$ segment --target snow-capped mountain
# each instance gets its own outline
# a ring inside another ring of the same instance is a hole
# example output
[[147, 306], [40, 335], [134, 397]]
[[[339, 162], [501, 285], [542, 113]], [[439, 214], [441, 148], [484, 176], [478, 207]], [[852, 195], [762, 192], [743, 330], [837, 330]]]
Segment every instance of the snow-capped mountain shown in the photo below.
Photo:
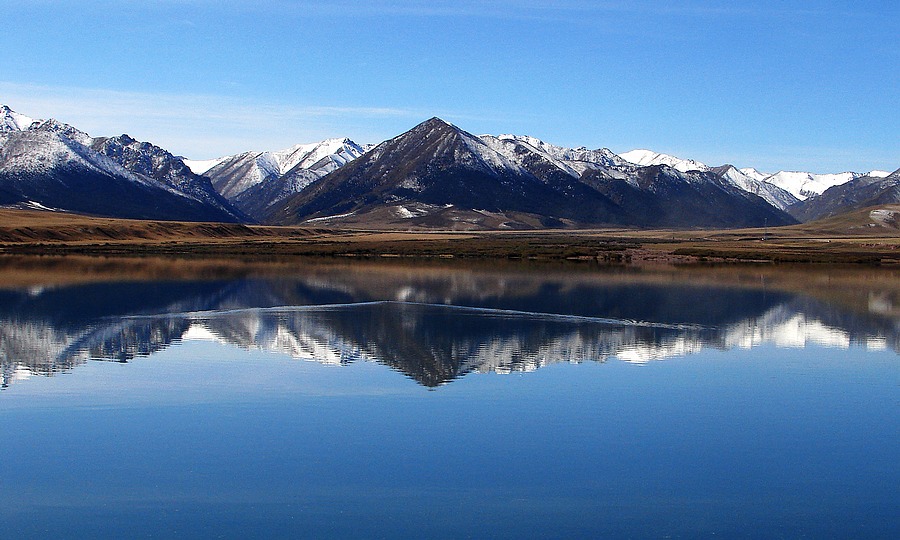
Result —
[[777, 186], [792, 194], [796, 198], [800, 200], [819, 195], [829, 188], [834, 186], [843, 184], [861, 176], [866, 176], [874, 178], [884, 178], [892, 173], [888, 171], [874, 170], [866, 173], [850, 172], [831, 174], [817, 174], [808, 172], [782, 171], [772, 174], [759, 172], [756, 168], [740, 168], [740, 172], [756, 180], [763, 181]]
[[[57, 120], [37, 120], [0, 105], [0, 205], [67, 210], [118, 217], [287, 223], [319, 222], [364, 224], [377, 227], [524, 228], [596, 226], [667, 227], [735, 227], [794, 223], [784, 210], [802, 219], [834, 213], [866, 201], [889, 200], [890, 195], [872, 193], [889, 172], [822, 174], [783, 171], [772, 174], [726, 165], [718, 167], [649, 150], [635, 150], [618, 155], [607, 149], [566, 148], [524, 135], [475, 136], [435, 118], [373, 148], [342, 137], [270, 152], [248, 152], [211, 160], [184, 160], [161, 148], [126, 136], [97, 138]], [[821, 204], [813, 202], [835, 186], [848, 186], [844, 195]], [[167, 204], [146, 192], [166, 192]], [[140, 186], [142, 194], [129, 193], [129, 186]]]
[[13, 111], [6, 105], [0, 105], [0, 133], [15, 131], [23, 131], [28, 129], [35, 121], [34, 119]]
[[240, 221], [250, 221], [249, 217], [237, 211], [220, 195], [216, 192], [208, 178], [194, 173], [181, 159], [174, 156], [169, 152], [148, 142], [140, 142], [127, 135], [111, 138], [101, 137], [93, 139], [91, 148], [110, 158], [130, 171], [139, 175], [152, 178], [212, 207], [216, 208]]
[[666, 165], [675, 169], [681, 172], [698, 171], [705, 171], [710, 170], [708, 166], [700, 162], [690, 159], [683, 159], [667, 154], [659, 153], [644, 149], [637, 149], [620, 154], [619, 156], [629, 162], [640, 166]]
[[807, 172], [781, 171], [767, 177], [765, 181], [775, 185], [789, 192], [801, 201], [813, 196], [819, 195], [829, 188], [846, 183], [863, 175], [862, 173], [848, 172], [833, 174], [815, 174]]
[[332, 138], [316, 143], [297, 145], [289, 149], [274, 153], [283, 175], [295, 169], [304, 169], [326, 174], [344, 165], [362, 155], [364, 151], [362, 147], [348, 138]]
[[601, 225], [662, 226], [726, 226], [793, 223], [793, 219], [759, 198], [735, 187], [709, 172], [682, 173], [668, 166], [643, 167], [625, 162], [607, 150], [563, 149], [526, 136], [476, 137], [435, 117], [376, 148], [274, 207], [268, 219], [277, 223], [300, 223], [310, 220], [360, 221], [371, 225], [374, 221], [423, 226], [470, 228]]
[[0, 133], [0, 205], [16, 207], [61, 210], [115, 217], [236, 222], [247, 218], [215, 194], [207, 180], [192, 174], [180, 160], [161, 149], [147, 143], [139, 143], [126, 136], [113, 139], [103, 138], [96, 139], [72, 126], [53, 120], [35, 120], [16, 113], [4, 106], [0, 111], [4, 128]]
[[830, 217], [850, 211], [874, 206], [900, 203], [900, 169], [884, 177], [867, 175], [857, 177], [845, 183], [830, 187], [820, 195], [808, 198], [791, 209], [791, 213], [800, 220], [807, 221]]
[[765, 200], [770, 204], [782, 210], [786, 210], [791, 206], [799, 202], [799, 199], [789, 192], [763, 179], [759, 179], [758, 175], [749, 174], [738, 169], [731, 165], [722, 165], [724, 166], [709, 169], [736, 187], [744, 191], [757, 195]]
[[[520, 212], [538, 216], [582, 217], [586, 219], [620, 219], [620, 212], [605, 198], [581, 184], [566, 172], [544, 175], [539, 179], [522, 165], [497, 152], [481, 139], [437, 118], [432, 118], [401, 135], [379, 145], [358, 159], [334, 172], [276, 206], [271, 217], [276, 222], [297, 222], [343, 214], [399, 213], [420, 221], [430, 219], [445, 226], [468, 228], [471, 220], [483, 219], [482, 211], [501, 221], [516, 221], [506, 213]], [[584, 206], [572, 206], [570, 197], [574, 192], [583, 195]], [[408, 204], [420, 210], [406, 214], [399, 210]]]
[[[844, 211], [840, 202], [834, 201], [828, 204], [830, 211], [825, 213], [796, 207], [802, 201], [816, 199], [831, 188], [843, 185], [855, 186], [852, 181], [862, 177], [871, 178], [886, 178], [891, 172], [876, 170], [867, 173], [849, 172], [830, 174], [820, 174], [798, 171], [780, 171], [773, 174], [761, 172], [753, 167], [739, 169], [730, 165], [711, 167], [697, 161], [659, 153], [648, 150], [634, 150], [621, 154], [621, 157], [633, 163], [644, 166], [664, 164], [681, 171], [712, 171], [742, 190], [758, 195], [777, 208], [784, 210], [792, 207], [791, 214], [805, 221], [815, 216], [821, 217], [850, 210], [849, 204]], [[803, 208], [812, 208], [822, 205], [810, 204]], [[875, 199], [860, 195], [858, 199]]]
[[621, 176], [621, 170], [608, 171], [600, 169], [587, 171], [580, 180], [604, 194], [635, 216], [637, 227], [750, 227], [765, 224], [784, 225], [796, 222], [783, 211], [773, 206], [757, 195], [744, 190], [711, 171], [696, 171], [682, 172], [665, 165], [635, 166], [634, 170], [627, 171], [624, 180]]
[[272, 154], [268, 152], [246, 152], [221, 159], [219, 163], [204, 173], [212, 182], [217, 192], [227, 199], [232, 199], [244, 191], [255, 185], [272, 178], [277, 178], [281, 173], [280, 167]]
[[[606, 148], [591, 150], [585, 147], [574, 148], [566, 148], [550, 144], [534, 137], [505, 134], [497, 137], [497, 139], [517, 142], [528, 146], [534, 151], [539, 152], [564, 164], [580, 175], [587, 169], [601, 167], [614, 167], [628, 165], [627, 161]], [[484, 135], [480, 137], [487, 142], [493, 137], [489, 135]]]
[[757, 168], [750, 167], [746, 168], [740, 168], [739, 171], [745, 175], [755, 180], [764, 181], [767, 177], [771, 176], [770, 174], [761, 172], [756, 169]]
[[818, 195], [831, 186], [841, 184], [861, 175], [854, 173], [846, 173], [826, 175], [819, 175], [803, 172], [789, 172], [783, 171], [773, 174], [762, 173], [753, 167], [739, 169], [731, 165], [712, 167], [695, 160], [682, 158], [649, 150], [640, 149], [622, 153], [621, 157], [630, 162], [642, 166], [667, 165], [682, 172], [695, 171], [713, 171], [744, 191], [758, 195], [774, 206], [783, 210], [812, 195]]
[[[361, 146], [346, 138], [337, 138], [309, 144], [300, 144], [277, 152], [248, 152], [216, 160], [203, 174], [209, 178], [218, 193], [252, 216], [260, 218], [268, 208], [282, 199], [299, 191], [311, 183], [362, 155], [364, 151]], [[205, 162], [193, 162], [199, 170]]]

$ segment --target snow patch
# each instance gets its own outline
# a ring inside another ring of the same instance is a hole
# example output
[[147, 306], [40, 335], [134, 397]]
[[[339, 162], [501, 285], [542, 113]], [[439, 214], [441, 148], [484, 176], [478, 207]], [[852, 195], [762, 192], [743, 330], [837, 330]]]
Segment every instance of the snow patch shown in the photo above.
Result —
[[22, 206], [25, 206], [40, 210], [51, 211], [59, 211], [59, 209], [48, 207], [38, 202], [34, 201], [28, 201]]
[[667, 154], [659, 153], [644, 149], [638, 149], [620, 154], [620, 157], [631, 163], [642, 166], [663, 165], [669, 166], [681, 172], [698, 171], [707, 171], [711, 168], [700, 162], [690, 159], [683, 159]]
[[870, 211], [869, 216], [871, 220], [877, 223], [888, 226], [895, 227], [900, 223], [900, 211], [896, 211], [884, 209], [878, 209]]
[[308, 223], [319, 222], [342, 218], [351, 216], [355, 214], [355, 212], [349, 212], [349, 213], [313, 218], [305, 220], [303, 223]]
[[206, 160], [198, 160], [182, 159], [183, 163], [195, 174], [201, 175], [228, 159], [227, 157], [221, 157], [221, 158]]

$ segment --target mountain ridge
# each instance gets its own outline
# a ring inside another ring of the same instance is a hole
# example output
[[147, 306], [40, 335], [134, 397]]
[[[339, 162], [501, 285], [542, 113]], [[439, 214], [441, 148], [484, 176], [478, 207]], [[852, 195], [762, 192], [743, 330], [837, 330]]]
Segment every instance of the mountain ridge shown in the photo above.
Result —
[[[771, 221], [772, 225], [793, 223], [794, 219], [754, 195], [741, 192], [709, 172], [683, 173], [664, 165], [644, 168], [615, 160], [601, 150], [597, 151], [605, 161], [581, 167], [581, 173], [557, 158], [566, 155], [534, 138], [476, 136], [435, 117], [380, 145], [347, 166], [328, 175], [277, 207], [266, 219], [274, 223], [294, 224], [318, 219], [343, 220], [388, 207], [396, 208], [400, 223], [461, 228], [477, 227], [481, 223], [475, 214], [490, 213], [503, 229], [529, 226], [518, 213], [532, 216], [544, 226], [578, 227], [587, 225], [622, 226], [740, 226]], [[712, 200], [729, 210], [719, 213], [702, 208]], [[665, 195], [679, 202], [679, 209], [669, 210], [661, 199]], [[653, 169], [641, 182], [638, 175]]]
[[[884, 172], [821, 174], [785, 171], [769, 174], [728, 164], [716, 167], [650, 150], [635, 150], [618, 155], [606, 148], [565, 148], [530, 136], [509, 134], [476, 136], [436, 117], [376, 146], [359, 144], [348, 138], [332, 138], [273, 151], [249, 152], [202, 161], [175, 156], [161, 147], [125, 135], [95, 138], [72, 126], [53, 120], [37, 120], [2, 105], [0, 109], [0, 147], [5, 184], [0, 186], [0, 205], [92, 212], [90, 201], [82, 196], [75, 208], [51, 192], [67, 188], [57, 179], [38, 189], [31, 189], [66, 163], [71, 177], [97, 196], [103, 191], [92, 184], [117, 180], [119, 197], [127, 182], [191, 201], [196, 208], [165, 216], [166, 204], [140, 208], [139, 197], [129, 196], [128, 212], [107, 203], [98, 215], [163, 219], [235, 221], [286, 224], [311, 220], [331, 223], [426, 228], [529, 228], [597, 226], [636, 227], [732, 227], [789, 224], [796, 218], [807, 220], [857, 208], [865, 202], [893, 203], [898, 196], [891, 189], [872, 195], [892, 174]], [[825, 193], [839, 185], [856, 194], [829, 197], [830, 203], [821, 202]], [[339, 171], [349, 166], [357, 172], [354, 179]], [[827, 211], [809, 210], [830, 205]]]
[[148, 143], [140, 143], [125, 135], [115, 138], [95, 138], [72, 126], [53, 119], [36, 120], [14, 112], [7, 106], [2, 106], [0, 113], [0, 205], [77, 212], [102, 216], [177, 220], [235, 222], [244, 221], [247, 217], [234, 209], [213, 190], [207, 179], [192, 174], [181, 161], [166, 151]]

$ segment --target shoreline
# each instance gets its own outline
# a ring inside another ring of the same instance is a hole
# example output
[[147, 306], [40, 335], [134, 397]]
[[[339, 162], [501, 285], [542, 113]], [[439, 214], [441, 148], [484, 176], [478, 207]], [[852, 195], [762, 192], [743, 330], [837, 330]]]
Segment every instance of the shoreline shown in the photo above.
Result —
[[850, 233], [819, 225], [731, 230], [659, 230], [603, 229], [505, 231], [391, 230], [334, 229], [230, 224], [128, 220], [32, 211], [0, 210], [0, 255], [45, 255], [111, 257], [166, 257], [186, 259], [234, 258], [246, 261], [286, 261], [299, 258], [389, 259], [582, 260], [613, 264], [768, 263], [788, 263], [900, 265], [900, 230], [854, 227]]

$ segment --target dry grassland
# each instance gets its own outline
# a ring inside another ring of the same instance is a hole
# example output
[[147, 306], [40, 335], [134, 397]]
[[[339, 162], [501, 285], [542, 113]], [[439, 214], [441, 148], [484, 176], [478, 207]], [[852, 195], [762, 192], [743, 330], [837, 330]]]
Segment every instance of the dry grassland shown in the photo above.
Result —
[[161, 256], [188, 259], [226, 259], [253, 262], [284, 262], [300, 257], [522, 259], [535, 260], [579, 259], [615, 263], [648, 264], [736, 261], [891, 264], [900, 262], [900, 229], [890, 224], [868, 222], [869, 210], [811, 224], [765, 229], [717, 230], [634, 230], [614, 229], [515, 231], [374, 231], [301, 227], [252, 226], [232, 224], [123, 220], [34, 211], [0, 210], [0, 253], [15, 254], [133, 257]]

